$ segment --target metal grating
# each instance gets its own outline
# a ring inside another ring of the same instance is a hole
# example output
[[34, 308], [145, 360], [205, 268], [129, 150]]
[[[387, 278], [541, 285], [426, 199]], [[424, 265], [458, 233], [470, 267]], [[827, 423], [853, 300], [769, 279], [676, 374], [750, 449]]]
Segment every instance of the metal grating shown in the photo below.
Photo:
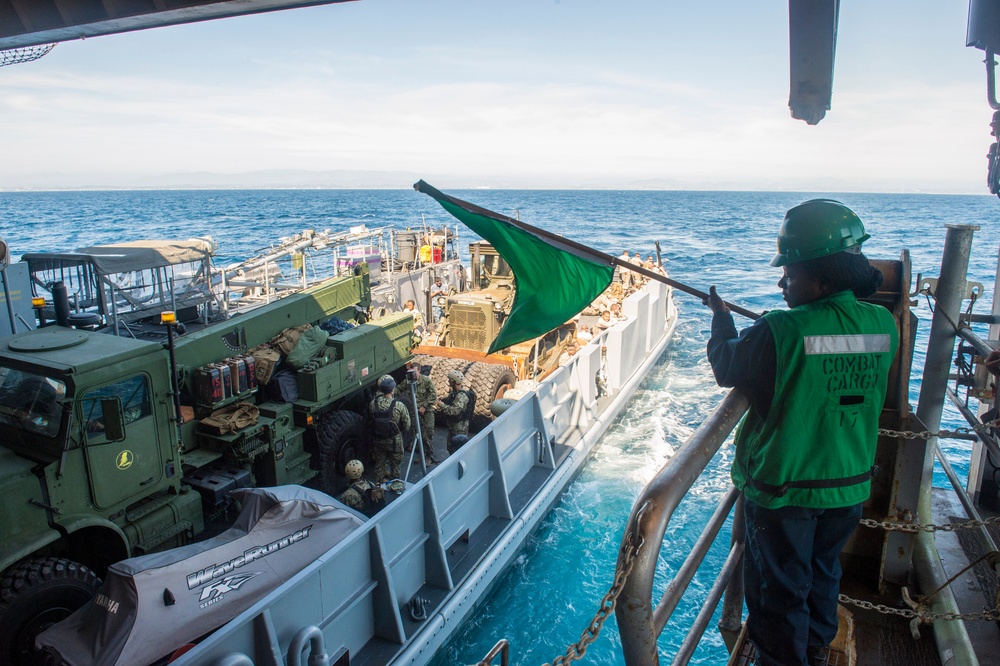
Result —
[[468, 349], [486, 350], [491, 340], [487, 340], [487, 318], [481, 309], [458, 306], [453, 306], [449, 311], [448, 317], [450, 342], [452, 346]]

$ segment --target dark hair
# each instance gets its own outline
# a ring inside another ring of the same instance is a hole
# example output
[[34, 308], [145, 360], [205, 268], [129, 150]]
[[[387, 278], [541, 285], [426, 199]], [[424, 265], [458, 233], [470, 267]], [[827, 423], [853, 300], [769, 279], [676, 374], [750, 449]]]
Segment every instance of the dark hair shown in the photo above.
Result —
[[858, 298], [869, 297], [875, 293], [883, 282], [883, 273], [873, 266], [863, 253], [840, 252], [803, 262], [803, 268], [818, 281], [830, 287], [835, 291], [851, 290]]

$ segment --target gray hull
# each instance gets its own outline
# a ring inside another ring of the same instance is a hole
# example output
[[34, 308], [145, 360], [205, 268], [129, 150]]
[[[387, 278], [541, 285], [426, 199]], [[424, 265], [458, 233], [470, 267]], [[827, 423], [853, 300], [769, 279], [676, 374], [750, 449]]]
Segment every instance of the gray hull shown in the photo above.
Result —
[[[323, 650], [332, 664], [347, 654], [351, 664], [425, 665], [477, 607], [481, 605], [538, 525], [582, 468], [595, 446], [661, 355], [672, 337], [677, 316], [667, 287], [653, 283], [623, 304], [628, 320], [609, 329], [442, 463], [349, 537], [320, 556], [318, 560], [173, 663], [182, 666], [197, 664], [296, 664]], [[608, 395], [598, 398], [595, 378], [601, 369], [601, 345], [606, 346]], [[409, 605], [415, 597], [423, 598], [426, 619], [412, 620]]]

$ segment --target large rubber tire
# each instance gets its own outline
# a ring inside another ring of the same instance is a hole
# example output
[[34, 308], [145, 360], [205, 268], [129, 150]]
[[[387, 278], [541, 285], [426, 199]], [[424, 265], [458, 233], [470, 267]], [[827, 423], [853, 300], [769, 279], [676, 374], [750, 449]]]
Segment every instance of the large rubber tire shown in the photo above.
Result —
[[93, 598], [101, 584], [100, 579], [87, 567], [67, 559], [49, 557], [29, 560], [9, 568], [0, 581], [0, 663], [16, 666], [28, 666], [38, 663], [40, 656], [34, 649], [34, 639], [39, 633], [67, 617]]
[[456, 359], [430, 356], [421, 354], [413, 357], [423, 365], [430, 365], [432, 369], [430, 376], [434, 383], [436, 392], [438, 399], [442, 399], [447, 396], [450, 390], [447, 375], [451, 370], [457, 369], [465, 374], [474, 363], [460, 359]]
[[467, 377], [467, 384], [476, 394], [476, 404], [474, 413], [470, 421], [470, 431], [480, 431], [491, 422], [493, 417], [490, 411], [490, 406], [494, 400], [503, 397], [504, 393], [515, 385], [516, 377], [512, 371], [505, 366], [480, 362], [473, 365]]
[[353, 459], [361, 460], [367, 470], [371, 470], [371, 439], [365, 419], [359, 414], [348, 411], [335, 411], [323, 416], [317, 429], [317, 439], [319, 444], [322, 482], [324, 490], [331, 494], [337, 494], [347, 486], [343, 470], [347, 462]]

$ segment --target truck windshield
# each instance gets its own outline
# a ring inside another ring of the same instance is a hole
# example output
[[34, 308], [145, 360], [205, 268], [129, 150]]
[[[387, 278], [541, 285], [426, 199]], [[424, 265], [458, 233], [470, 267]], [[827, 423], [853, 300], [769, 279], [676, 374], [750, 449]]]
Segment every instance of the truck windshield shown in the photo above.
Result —
[[65, 382], [40, 375], [8, 368], [0, 368], [0, 423], [7, 423], [31, 432], [52, 438], [59, 432], [61, 417], [60, 401], [67, 395]]
[[89, 439], [102, 437], [105, 429], [101, 400], [108, 398], [119, 398], [123, 408], [124, 424], [128, 425], [151, 414], [146, 378], [143, 374], [87, 392], [81, 400], [82, 411]]
[[498, 255], [483, 255], [482, 260], [485, 272], [491, 277], [508, 277], [512, 275], [511, 269], [505, 260]]

